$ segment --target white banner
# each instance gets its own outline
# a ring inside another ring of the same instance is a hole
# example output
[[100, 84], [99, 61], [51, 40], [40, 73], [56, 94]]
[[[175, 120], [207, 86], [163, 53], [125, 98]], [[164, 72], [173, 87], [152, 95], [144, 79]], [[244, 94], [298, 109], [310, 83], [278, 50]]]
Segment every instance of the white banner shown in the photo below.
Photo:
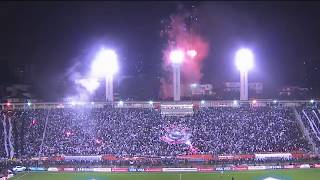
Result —
[[102, 156], [64, 156], [64, 158], [66, 161], [70, 160], [74, 160], [83, 161], [81, 160], [86, 161], [98, 161], [102, 160]]
[[64, 168], [64, 171], [68, 171], [71, 172], [76, 170], [73, 168]]
[[197, 172], [197, 168], [162, 168], [162, 171], [165, 172]]
[[266, 168], [266, 166], [248, 166], [248, 170], [265, 170]]
[[93, 171], [96, 172], [111, 172], [111, 168], [93, 168]]
[[77, 171], [86, 172], [93, 172], [94, 170], [94, 168], [77, 168]]
[[310, 168], [310, 165], [308, 164], [301, 164], [300, 167], [302, 169], [306, 169]]
[[255, 159], [261, 160], [264, 159], [279, 159], [277, 158], [281, 159], [279, 158], [284, 159], [288, 159], [292, 158], [292, 154], [290, 153], [277, 153], [273, 154], [274, 153], [270, 154], [255, 154]]
[[49, 166], [48, 171], [55, 172], [59, 171], [58, 170], [58, 168], [54, 167], [50, 167]]

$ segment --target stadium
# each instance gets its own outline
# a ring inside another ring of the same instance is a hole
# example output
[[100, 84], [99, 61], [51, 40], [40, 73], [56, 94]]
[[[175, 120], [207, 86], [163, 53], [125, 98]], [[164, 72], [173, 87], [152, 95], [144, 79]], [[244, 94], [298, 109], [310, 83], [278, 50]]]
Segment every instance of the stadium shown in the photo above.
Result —
[[300, 179], [299, 177], [311, 176], [307, 179], [317, 179], [320, 171], [312, 168], [320, 168], [317, 152], [320, 144], [318, 135], [319, 121], [319, 112], [316, 101], [306, 101], [296, 102], [292, 101], [275, 103], [267, 100], [257, 100], [253, 103], [242, 101], [236, 104], [232, 101], [181, 102], [172, 103], [154, 102], [128, 102], [109, 104], [104, 103], [84, 104], [55, 104], [37, 103], [29, 105], [25, 104], [2, 104], [1, 117], [2, 124], [0, 133], [4, 135], [1, 139], [1, 157], [8, 157], [8, 161], [2, 161], [13, 165], [21, 165], [26, 167], [27, 174], [17, 175], [17, 179], [40, 179], [45, 178], [58, 179], [83, 179], [87, 178], [98, 179], [129, 179], [133, 178], [142, 179], [199, 179], [229, 179], [233, 177], [237, 179], [255, 178], [259, 179]]
[[[123, 100], [115, 97], [115, 86], [118, 74], [124, 69], [119, 68], [124, 64], [119, 51], [106, 45], [96, 48], [88, 63], [84, 65], [86, 72], [83, 76], [73, 76], [74, 84], [78, 86], [78, 94], [66, 101], [36, 101], [16, 102], [7, 100], [0, 105], [0, 179], [25, 180], [181, 180], [320, 180], [320, 101], [316, 98], [293, 99], [257, 98], [251, 96], [249, 89], [249, 76], [256, 66], [258, 55], [248, 46], [242, 46], [232, 53], [232, 62], [237, 71], [237, 78], [239, 82], [237, 98], [216, 99], [208, 98], [188, 99], [184, 97], [182, 84], [195, 77], [201, 72], [202, 61], [208, 54], [207, 44], [203, 41], [201, 36], [182, 29], [182, 41], [179, 34], [173, 44], [169, 44], [165, 49], [157, 49], [163, 53], [163, 66], [169, 81], [163, 81], [161, 88], [169, 98], [150, 100]], [[103, 98], [94, 99], [90, 96], [102, 89]], [[172, 22], [178, 22], [179, 18], [171, 18]], [[143, 88], [153, 86], [146, 83]], [[193, 83], [190, 88], [195, 88], [197, 84]], [[44, 92], [50, 96], [49, 90]], [[200, 82], [201, 76], [196, 80]]]

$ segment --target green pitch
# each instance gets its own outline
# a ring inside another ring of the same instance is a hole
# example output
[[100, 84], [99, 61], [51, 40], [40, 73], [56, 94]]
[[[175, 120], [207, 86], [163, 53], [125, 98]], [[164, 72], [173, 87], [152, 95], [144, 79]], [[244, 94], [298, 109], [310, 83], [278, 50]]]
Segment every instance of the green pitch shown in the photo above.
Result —
[[276, 170], [254, 171], [232, 172], [227, 172], [221, 173], [217, 172], [211, 173], [87, 173], [83, 172], [67, 173], [54, 173], [46, 172], [24, 173], [17, 175], [10, 179], [15, 180], [231, 180], [233, 176], [235, 180], [320, 180], [320, 169], [300, 169], [296, 170]]

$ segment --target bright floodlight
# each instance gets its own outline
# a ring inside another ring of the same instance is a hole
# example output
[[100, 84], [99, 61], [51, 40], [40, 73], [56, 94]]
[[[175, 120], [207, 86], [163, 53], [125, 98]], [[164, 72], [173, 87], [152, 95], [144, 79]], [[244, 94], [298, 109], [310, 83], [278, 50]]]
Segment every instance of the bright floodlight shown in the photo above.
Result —
[[173, 50], [172, 52], [171, 50], [170, 57], [169, 55], [170, 61], [174, 64], [182, 64], [184, 59], [184, 52], [181, 50]]
[[192, 87], [190, 88], [196, 88], [197, 86], [197, 84], [196, 83], [192, 83], [190, 86]]
[[71, 105], [74, 106], [78, 103], [75, 101], [71, 101]]
[[102, 49], [96, 56], [95, 60], [93, 62], [91, 67], [92, 71], [94, 77], [102, 77], [111, 76], [118, 72], [118, 60], [117, 55], [115, 52], [115, 51], [107, 49]]
[[152, 105], [153, 103], [152, 99], [151, 101], [150, 99], [149, 104]]
[[237, 68], [241, 71], [247, 72], [248, 71], [253, 68], [254, 62], [254, 56], [251, 50], [249, 49], [241, 49], [237, 51], [235, 59]]
[[205, 104], [205, 101], [203, 100], [201, 100], [201, 104]]
[[238, 104], [237, 100], [234, 100], [233, 103], [233, 105], [237, 105]]
[[314, 103], [314, 100], [312, 99], [311, 98], [310, 103]]
[[197, 55], [197, 51], [193, 49], [192, 50], [188, 50], [187, 53], [188, 56], [192, 58], [193, 58]]
[[31, 106], [31, 102], [27, 102], [27, 105], [30, 106]]

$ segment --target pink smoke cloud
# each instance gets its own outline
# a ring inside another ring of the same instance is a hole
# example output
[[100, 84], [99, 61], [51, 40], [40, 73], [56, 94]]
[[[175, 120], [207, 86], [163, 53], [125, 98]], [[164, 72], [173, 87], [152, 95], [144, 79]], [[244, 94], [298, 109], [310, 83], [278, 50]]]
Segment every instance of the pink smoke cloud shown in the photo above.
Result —
[[203, 60], [207, 57], [209, 49], [209, 44], [200, 34], [195, 32], [193, 28], [197, 24], [195, 22], [191, 22], [190, 26], [191, 27], [187, 28], [187, 14], [181, 15], [177, 15], [171, 16], [169, 25], [164, 29], [166, 30], [161, 31], [161, 35], [166, 37], [168, 41], [167, 46], [163, 51], [163, 68], [166, 73], [165, 76], [161, 80], [161, 94], [162, 98], [172, 97], [172, 69], [169, 57], [170, 52], [174, 49], [179, 49], [183, 50], [186, 54], [184, 62], [181, 67], [181, 83], [184, 84], [198, 83], [201, 79], [202, 75], [201, 69]]

